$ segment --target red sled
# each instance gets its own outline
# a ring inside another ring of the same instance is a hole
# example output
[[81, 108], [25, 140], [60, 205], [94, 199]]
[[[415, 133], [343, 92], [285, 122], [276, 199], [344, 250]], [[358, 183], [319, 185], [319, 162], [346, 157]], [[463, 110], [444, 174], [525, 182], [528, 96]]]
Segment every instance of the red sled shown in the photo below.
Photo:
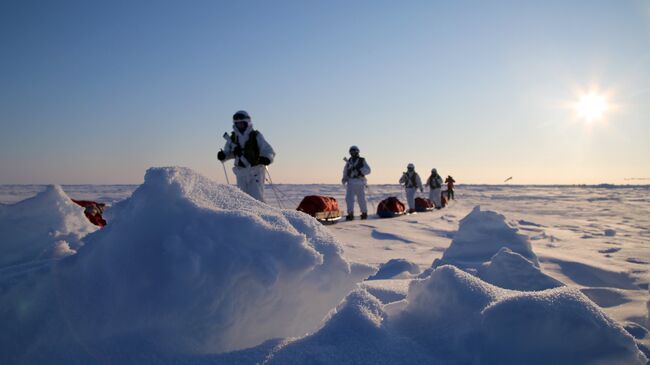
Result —
[[415, 200], [415, 210], [418, 212], [423, 212], [432, 211], [434, 208], [433, 202], [429, 199], [428, 198], [416, 197]]
[[84, 200], [80, 200], [70, 199], [75, 203], [85, 208], [84, 213], [88, 220], [93, 224], [97, 226], [102, 227], [106, 226], [107, 222], [103, 219], [102, 214], [106, 204], [93, 201]]
[[297, 210], [305, 213], [313, 217], [323, 224], [334, 223], [341, 219], [341, 214], [337, 200], [335, 198], [323, 196], [312, 195], [304, 197], [297, 208]]
[[377, 207], [377, 215], [382, 218], [390, 218], [402, 215], [406, 213], [406, 208], [404, 204], [399, 201], [397, 197], [390, 197], [381, 201]]

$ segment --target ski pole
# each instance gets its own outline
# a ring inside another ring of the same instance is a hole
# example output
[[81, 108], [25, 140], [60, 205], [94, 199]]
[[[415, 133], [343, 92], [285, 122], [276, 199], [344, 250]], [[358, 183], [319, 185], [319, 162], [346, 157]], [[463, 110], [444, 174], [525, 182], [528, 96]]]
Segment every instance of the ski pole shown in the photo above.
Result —
[[[228, 185], [230, 185], [229, 179], [225, 165], [224, 161], [220, 161], [222, 165], [224, 172], [225, 177]], [[230, 141], [229, 136], [227, 132], [223, 132], [225, 133], [221, 136], [227, 141]], [[222, 151], [223, 152], [222, 148], [220, 151]]]
[[[230, 185], [229, 179], [225, 165], [224, 161], [220, 161], [222, 165], [225, 177], [226, 180], [228, 185]], [[223, 152], [222, 148], [220, 151]]]
[[374, 203], [373, 196], [371, 192], [368, 184], [365, 185], [365, 186], [368, 193], [368, 197], [370, 201], [373, 208], [373, 212], [376, 212], [376, 208]]
[[[271, 186], [274, 186], [270, 173], [270, 171], [268, 168], [268, 166], [265, 166], [266, 172], [267, 175], [269, 179], [268, 180]], [[280, 195], [281, 196], [287, 199], [289, 199], [288, 195], [278, 188], [276, 188], [278, 192]]]
[[221, 162], [224, 172], [225, 177], [228, 185], [230, 185], [229, 179], [226, 168], [225, 169], [225, 164], [222, 160]]
[[278, 204], [281, 209], [285, 209], [278, 195], [278, 191], [276, 189], [275, 184], [273, 184], [272, 178], [270, 172], [268, 168], [269, 167], [265, 165], [265, 168], [266, 176], [268, 176], [268, 180], [270, 184], [272, 190], [276, 198], [276, 200]]

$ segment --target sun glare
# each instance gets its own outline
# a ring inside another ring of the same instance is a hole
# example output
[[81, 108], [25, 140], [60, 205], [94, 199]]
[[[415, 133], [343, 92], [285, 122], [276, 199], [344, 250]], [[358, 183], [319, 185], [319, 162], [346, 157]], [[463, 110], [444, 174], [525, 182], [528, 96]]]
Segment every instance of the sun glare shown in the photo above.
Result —
[[579, 117], [587, 122], [591, 122], [602, 119], [604, 115], [609, 109], [609, 105], [606, 99], [603, 95], [593, 92], [587, 94], [583, 94], [575, 105], [575, 108]]

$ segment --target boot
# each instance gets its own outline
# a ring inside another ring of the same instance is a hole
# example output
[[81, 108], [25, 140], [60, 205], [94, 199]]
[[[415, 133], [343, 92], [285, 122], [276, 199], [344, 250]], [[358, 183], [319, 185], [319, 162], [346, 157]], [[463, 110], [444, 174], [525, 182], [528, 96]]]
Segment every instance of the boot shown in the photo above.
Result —
[[360, 218], [361, 220], [365, 220], [369, 217], [368, 216], [367, 212], [362, 212]]
[[353, 213], [348, 213], [348, 215], [346, 217], [346, 221], [350, 221], [354, 220], [354, 216]]
[[413, 209], [409, 209], [408, 212], [410, 214], [412, 214], [416, 211]]

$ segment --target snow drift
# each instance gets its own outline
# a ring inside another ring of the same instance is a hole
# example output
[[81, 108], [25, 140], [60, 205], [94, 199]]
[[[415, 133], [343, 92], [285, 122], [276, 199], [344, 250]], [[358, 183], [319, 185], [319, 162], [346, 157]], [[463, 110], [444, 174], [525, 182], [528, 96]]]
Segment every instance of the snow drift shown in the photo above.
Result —
[[487, 283], [453, 266], [445, 265], [434, 270], [427, 279], [412, 281], [406, 300], [399, 306], [389, 309], [362, 289], [350, 294], [319, 332], [279, 347], [268, 359], [269, 364], [327, 363], [332, 364], [403, 364], [426, 363], [465, 364], [646, 364], [647, 359], [639, 350], [633, 338], [619, 324], [608, 317], [593, 303], [578, 291], [564, 287], [535, 292], [524, 292], [502, 289]]
[[433, 264], [434, 268], [448, 263], [458, 267], [472, 270], [487, 262], [504, 247], [522, 256], [532, 262], [534, 266], [539, 267], [539, 263], [526, 236], [518, 233], [518, 229], [508, 224], [504, 216], [492, 211], [481, 211], [480, 206], [476, 206], [473, 211], [460, 221], [458, 232], [454, 236], [452, 243], [445, 251], [441, 259], [436, 259]]
[[503, 247], [500, 251], [491, 258], [490, 262], [484, 264], [478, 268], [477, 276], [489, 283], [505, 289], [511, 289], [523, 291], [536, 291], [554, 288], [564, 286], [563, 283], [545, 274], [532, 262], [521, 255]]
[[392, 259], [387, 262], [381, 264], [378, 270], [374, 275], [370, 276], [367, 280], [379, 280], [386, 279], [405, 278], [409, 278], [413, 275], [419, 274], [420, 272], [418, 265], [405, 259]]
[[59, 185], [51, 185], [33, 197], [11, 205], [0, 205], [0, 268], [12, 265], [23, 264], [45, 259], [58, 258], [74, 253], [82, 245], [81, 238], [98, 229], [86, 219], [81, 207], [72, 202]]
[[[28, 363], [34, 353], [64, 348], [110, 347], [110, 342], [126, 338], [146, 339], [157, 349], [189, 353], [229, 351], [253, 346], [271, 338], [299, 336], [318, 328], [322, 319], [372, 269], [356, 265], [352, 266], [341, 257], [341, 249], [333, 237], [315, 220], [300, 212], [279, 210], [254, 200], [234, 187], [217, 184], [185, 168], [152, 168], [147, 171], [144, 182], [131, 197], [113, 207], [111, 225], [86, 237], [84, 247], [75, 255], [56, 264], [47, 276], [16, 285], [3, 292], [0, 301], [0, 322], [6, 324], [0, 350]], [[21, 306], [15, 303], [44, 302], [57, 298], [53, 305]], [[15, 328], [19, 336], [8, 336]]]

